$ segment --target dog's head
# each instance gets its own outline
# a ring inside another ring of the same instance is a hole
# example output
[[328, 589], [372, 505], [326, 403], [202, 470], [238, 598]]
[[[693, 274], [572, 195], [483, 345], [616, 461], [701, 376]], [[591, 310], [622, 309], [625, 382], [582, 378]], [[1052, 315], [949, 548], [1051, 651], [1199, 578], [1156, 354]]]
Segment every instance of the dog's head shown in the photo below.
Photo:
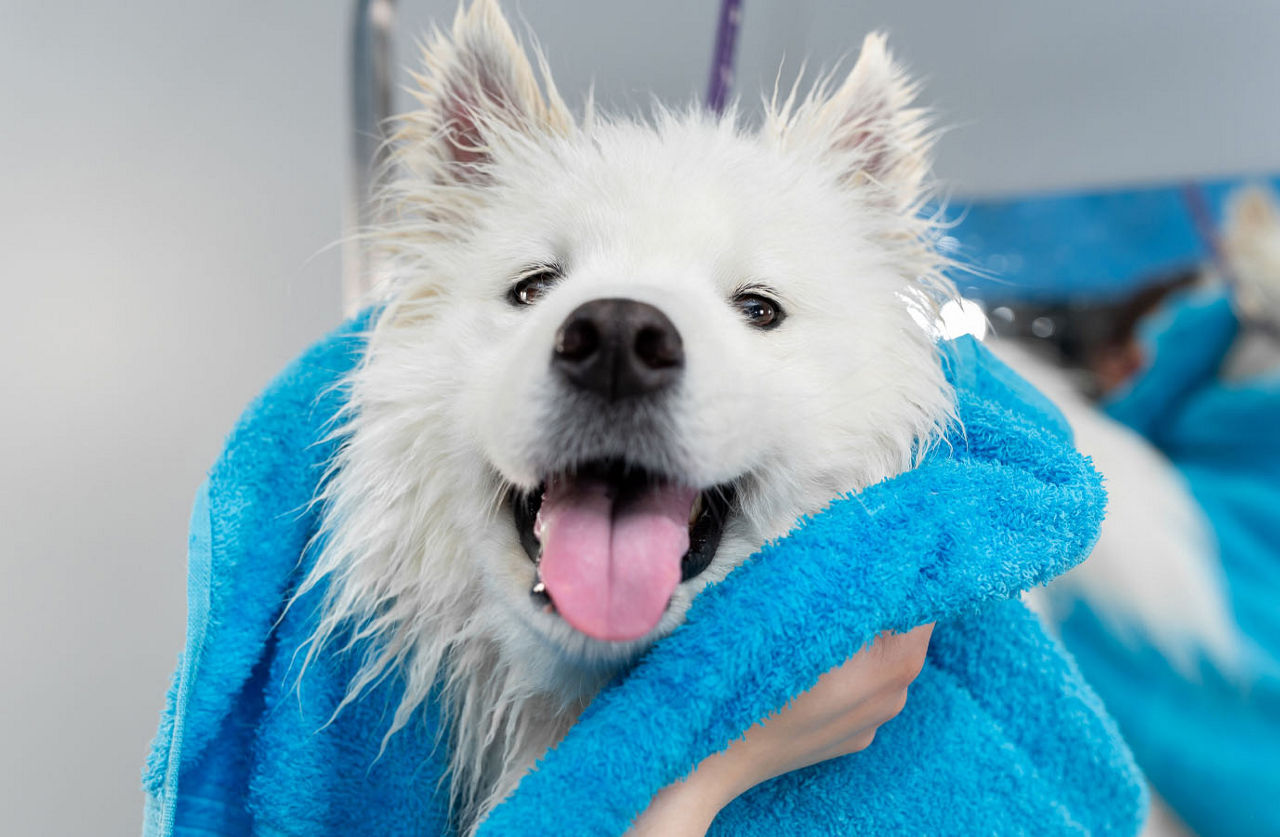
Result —
[[366, 363], [353, 378], [349, 433], [328, 491], [331, 571], [337, 605], [393, 631], [423, 623], [422, 610], [452, 595], [469, 609], [468, 630], [487, 631], [516, 658], [550, 646], [563, 659], [618, 661], [676, 626], [696, 591], [829, 500], [905, 469], [948, 419], [950, 396], [927, 324], [942, 288], [928, 220], [921, 217], [928, 139], [921, 112], [909, 106], [914, 90], [872, 35], [847, 79], [771, 103], [759, 128], [698, 112], [661, 112], [644, 122], [593, 114], [572, 118], [545, 72], [537, 74], [492, 2], [478, 0], [428, 49], [418, 111], [404, 118], [397, 141], [399, 173], [388, 197], [389, 301], [371, 338]]

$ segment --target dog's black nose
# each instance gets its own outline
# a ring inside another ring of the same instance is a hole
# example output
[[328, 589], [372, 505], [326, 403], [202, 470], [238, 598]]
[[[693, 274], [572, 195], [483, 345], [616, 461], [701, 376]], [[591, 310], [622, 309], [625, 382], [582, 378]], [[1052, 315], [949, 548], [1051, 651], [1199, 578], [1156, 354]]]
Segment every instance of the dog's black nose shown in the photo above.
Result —
[[582, 304], [568, 316], [557, 332], [552, 362], [553, 367], [577, 388], [596, 393], [611, 400], [655, 392], [671, 385], [678, 379], [684, 364], [683, 344], [678, 331], [665, 314], [654, 306], [634, 300], [615, 298], [595, 300]]

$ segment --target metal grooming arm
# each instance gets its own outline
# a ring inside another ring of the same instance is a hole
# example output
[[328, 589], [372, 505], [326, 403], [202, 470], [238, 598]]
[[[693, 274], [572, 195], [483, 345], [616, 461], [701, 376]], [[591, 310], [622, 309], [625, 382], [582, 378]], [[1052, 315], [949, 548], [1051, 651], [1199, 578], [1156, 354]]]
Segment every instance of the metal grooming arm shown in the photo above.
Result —
[[387, 153], [385, 129], [392, 110], [392, 35], [395, 19], [395, 0], [357, 0], [352, 27], [350, 78], [350, 150], [343, 258], [343, 304], [347, 315], [355, 313], [374, 283], [378, 272], [375, 258], [362, 234], [379, 220], [371, 199], [385, 170], [384, 162]]

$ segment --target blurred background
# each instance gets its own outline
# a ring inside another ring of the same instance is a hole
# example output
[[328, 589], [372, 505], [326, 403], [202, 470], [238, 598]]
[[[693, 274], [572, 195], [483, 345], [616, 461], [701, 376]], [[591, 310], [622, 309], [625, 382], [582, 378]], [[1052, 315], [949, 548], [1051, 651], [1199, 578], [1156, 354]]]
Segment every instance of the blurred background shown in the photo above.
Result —
[[[12, 315], [0, 335], [5, 409], [1, 412], [0, 583], [0, 800], [8, 834], [136, 834], [142, 805], [138, 776], [184, 634], [186, 526], [190, 500], [241, 408], [291, 356], [342, 319], [340, 252], [348, 156], [348, 49], [353, 3], [159, 2], [40, 4], [0, 0], [0, 276]], [[975, 202], [968, 252], [991, 271], [1038, 275], [1036, 264], [1008, 255], [1007, 201], [1068, 191], [1149, 187], [1171, 219], [1157, 234], [1164, 255], [1094, 279], [1122, 284], [1148, 269], [1193, 261], [1206, 253], [1181, 202], [1181, 183], [1207, 181], [1211, 214], [1231, 182], [1280, 171], [1280, 110], [1273, 106], [1280, 66], [1280, 11], [1272, 1], [1042, 4], [1003, 0], [981, 4], [746, 0], [736, 84], [750, 111], [780, 65], [826, 67], [855, 50], [867, 30], [884, 29], [947, 126], [936, 167], [960, 207]], [[594, 80], [599, 101], [619, 107], [700, 97], [707, 77], [718, 4], [713, 0], [594, 3], [583, 0], [512, 0], [505, 5], [538, 33], [562, 90], [572, 103]], [[413, 37], [452, 15], [454, 2], [399, 2], [396, 62], [414, 63]]]

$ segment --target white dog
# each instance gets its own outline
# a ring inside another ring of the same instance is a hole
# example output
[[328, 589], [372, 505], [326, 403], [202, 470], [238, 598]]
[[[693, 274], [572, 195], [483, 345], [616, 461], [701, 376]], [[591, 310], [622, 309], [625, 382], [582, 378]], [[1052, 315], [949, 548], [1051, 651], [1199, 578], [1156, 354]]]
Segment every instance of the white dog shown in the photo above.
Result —
[[660, 110], [648, 119], [569, 113], [540, 59], [531, 63], [492, 0], [476, 0], [427, 49], [416, 95], [421, 108], [401, 119], [395, 140], [397, 172], [386, 200], [395, 220], [375, 235], [390, 255], [391, 275], [364, 361], [351, 376], [340, 451], [323, 492], [325, 538], [308, 586], [327, 585], [325, 614], [310, 653], [349, 630], [372, 647], [347, 700], [388, 672], [408, 685], [390, 731], [406, 723], [438, 682], [452, 720], [453, 805], [465, 827], [474, 827], [566, 729], [604, 681], [680, 623], [693, 597], [765, 543], [840, 495], [909, 469], [952, 419], [953, 400], [928, 325], [950, 290], [933, 247], [934, 225], [918, 213], [926, 198], [930, 138], [923, 112], [910, 106], [915, 90], [872, 35], [847, 79], [768, 101], [762, 124], [747, 128], [738, 117]]

